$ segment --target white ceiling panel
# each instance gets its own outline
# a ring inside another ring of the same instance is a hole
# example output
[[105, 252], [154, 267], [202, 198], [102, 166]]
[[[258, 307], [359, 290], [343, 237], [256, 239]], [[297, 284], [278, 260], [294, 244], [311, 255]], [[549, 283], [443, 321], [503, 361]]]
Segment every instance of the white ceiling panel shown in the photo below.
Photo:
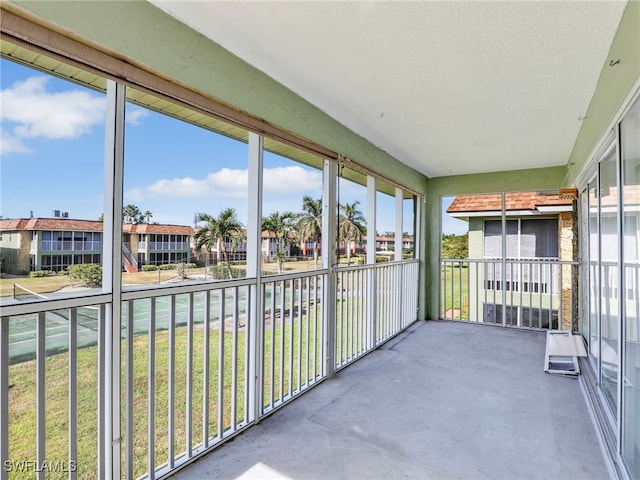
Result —
[[622, 1], [570, 2], [273, 2], [155, 1], [151, 2], [208, 37], [284, 85], [378, 147], [430, 177], [560, 165], [566, 164], [597, 82], [626, 3]]

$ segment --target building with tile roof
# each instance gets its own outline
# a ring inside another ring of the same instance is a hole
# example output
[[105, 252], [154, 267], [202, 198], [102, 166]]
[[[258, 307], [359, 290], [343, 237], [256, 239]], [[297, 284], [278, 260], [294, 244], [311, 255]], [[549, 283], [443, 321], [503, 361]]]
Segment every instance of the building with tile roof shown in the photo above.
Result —
[[[4, 219], [0, 220], [0, 256], [3, 273], [20, 274], [41, 270], [60, 271], [71, 265], [87, 263], [102, 264], [102, 242], [103, 222], [97, 221], [55, 217], [53, 218], [36, 218]], [[152, 224], [124, 224], [123, 229], [123, 268], [130, 272], [138, 271], [139, 265], [187, 262], [191, 261], [191, 238], [194, 232], [193, 227], [178, 225]]]
[[[571, 267], [558, 262], [571, 262], [575, 260], [577, 251], [574, 216], [574, 204], [577, 194], [569, 192], [562, 195], [558, 192], [529, 192], [504, 193], [504, 209], [506, 229], [506, 264], [502, 262], [503, 254], [502, 232], [503, 194], [462, 195], [455, 198], [446, 211], [450, 216], [469, 222], [468, 242], [469, 258], [477, 260], [469, 263], [469, 275], [481, 278], [482, 291], [469, 291], [467, 299], [469, 311], [478, 312], [478, 319], [487, 323], [502, 323], [502, 308], [507, 308], [507, 323], [542, 328], [571, 328], [572, 302], [563, 302], [563, 313], [553, 309], [545, 317], [535, 305], [554, 303], [554, 297], [570, 289]], [[570, 283], [561, 286], [555, 274], [558, 268], [567, 270], [562, 277]], [[512, 306], [510, 300], [512, 293], [517, 296], [518, 307]], [[508, 293], [506, 303], [501, 294], [503, 282]], [[521, 293], [529, 299], [523, 307], [520, 297]], [[563, 325], [559, 324], [560, 319], [564, 320]]]

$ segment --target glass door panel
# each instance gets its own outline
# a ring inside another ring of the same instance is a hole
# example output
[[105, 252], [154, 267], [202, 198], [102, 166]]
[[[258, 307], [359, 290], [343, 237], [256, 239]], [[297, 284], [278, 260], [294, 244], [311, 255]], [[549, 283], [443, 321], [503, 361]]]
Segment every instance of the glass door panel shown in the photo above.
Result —
[[623, 184], [623, 230], [624, 236], [623, 251], [624, 285], [622, 298], [624, 302], [625, 324], [623, 378], [623, 430], [622, 455], [633, 477], [640, 478], [640, 403], [640, 231], [640, 100], [637, 100], [630, 113], [621, 124], [621, 136]]
[[600, 279], [601, 283], [600, 294], [600, 322], [601, 340], [600, 344], [601, 366], [601, 386], [615, 416], [617, 408], [617, 394], [619, 355], [618, 347], [619, 331], [619, 273], [618, 260], [619, 254], [617, 192], [617, 174], [616, 149], [612, 149], [600, 163], [600, 207], [599, 211], [600, 243]]
[[599, 303], [600, 299], [599, 288], [600, 281], [599, 274], [599, 249], [598, 216], [598, 190], [597, 179], [595, 179], [589, 184], [588, 205], [588, 213], [589, 271], [589, 329], [590, 333], [589, 346], [590, 353], [589, 358], [595, 370], [599, 371], [600, 347], [599, 342], [600, 335], [599, 332]]

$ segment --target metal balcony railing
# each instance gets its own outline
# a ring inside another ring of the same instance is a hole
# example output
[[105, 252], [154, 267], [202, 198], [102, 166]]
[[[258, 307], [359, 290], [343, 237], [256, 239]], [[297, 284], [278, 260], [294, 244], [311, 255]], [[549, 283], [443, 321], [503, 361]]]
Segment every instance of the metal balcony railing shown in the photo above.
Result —
[[[185, 285], [159, 289], [128, 290], [118, 295], [105, 294], [4, 305], [0, 328], [0, 461], [2, 478], [29, 478], [35, 465], [61, 469], [72, 478], [158, 478], [174, 471], [281, 407], [330, 375], [399, 333], [416, 319], [418, 262], [414, 260], [386, 264], [313, 271], [264, 277]], [[114, 298], [121, 297], [121, 318], [113, 319]]]
[[558, 329], [569, 320], [575, 310], [572, 280], [576, 274], [577, 262], [561, 261], [553, 259], [501, 259], [441, 259], [441, 299], [440, 312], [441, 318], [466, 321], [497, 324], [516, 327]]

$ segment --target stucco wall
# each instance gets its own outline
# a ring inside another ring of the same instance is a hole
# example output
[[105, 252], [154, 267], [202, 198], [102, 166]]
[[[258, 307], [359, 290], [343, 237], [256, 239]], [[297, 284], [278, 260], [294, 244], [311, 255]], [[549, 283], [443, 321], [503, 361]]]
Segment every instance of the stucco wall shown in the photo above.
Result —
[[29, 272], [30, 262], [30, 232], [26, 231], [22, 232], [14, 231], [4, 231], [2, 234], [2, 240], [0, 243], [0, 257], [2, 260], [2, 273], [17, 274], [25, 274]]
[[616, 120], [616, 115], [633, 88], [640, 78], [640, 1], [633, 0], [628, 3], [603, 68], [596, 88], [572, 151], [568, 162], [569, 168], [567, 180], [567, 185], [574, 185], [576, 179], [592, 160], [591, 155], [595, 154], [594, 150], [612, 122]]

